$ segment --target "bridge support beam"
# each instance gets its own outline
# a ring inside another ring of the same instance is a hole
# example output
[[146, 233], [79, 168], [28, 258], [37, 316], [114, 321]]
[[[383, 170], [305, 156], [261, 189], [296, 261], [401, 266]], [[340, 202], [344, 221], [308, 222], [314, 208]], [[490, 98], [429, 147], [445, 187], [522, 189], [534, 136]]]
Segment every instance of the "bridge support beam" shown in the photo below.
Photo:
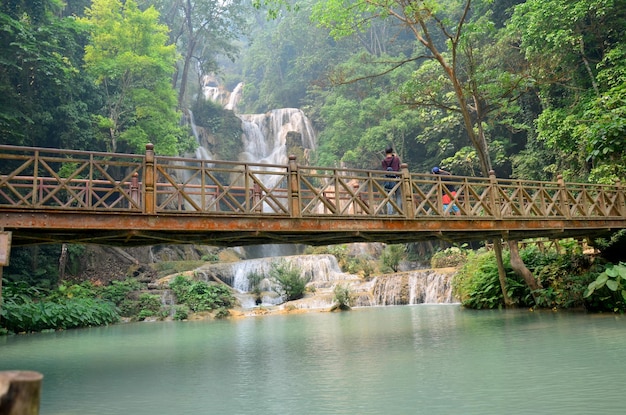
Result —
[[11, 232], [7, 232], [3, 230], [0, 230], [0, 310], [1, 312], [2, 296], [2, 283], [3, 267], [9, 265], [10, 252], [11, 242]]
[[43, 374], [32, 371], [0, 371], [0, 413], [8, 415], [39, 415], [41, 388]]

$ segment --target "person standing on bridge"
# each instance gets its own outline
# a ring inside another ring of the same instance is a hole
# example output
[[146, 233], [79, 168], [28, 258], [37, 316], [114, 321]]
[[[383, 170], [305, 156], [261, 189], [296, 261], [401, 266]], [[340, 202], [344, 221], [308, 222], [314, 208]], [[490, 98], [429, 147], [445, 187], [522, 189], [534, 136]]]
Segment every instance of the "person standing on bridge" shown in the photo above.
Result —
[[[444, 214], [448, 214], [451, 210], [456, 215], [460, 215], [460, 209], [452, 202], [452, 198], [456, 196], [456, 189], [454, 185], [450, 183], [444, 183], [447, 190], [442, 190], [442, 196], [443, 208]], [[451, 176], [451, 173], [440, 168], [437, 166], [432, 168], [431, 172], [436, 175], [447, 176]], [[450, 181], [450, 178], [442, 178], [442, 181]]]
[[[400, 172], [401, 161], [400, 157], [393, 152], [393, 148], [390, 144], [385, 150], [385, 158], [381, 161], [382, 169], [389, 172], [385, 177], [392, 178], [396, 178], [401, 177], [396, 173], [391, 172]], [[391, 180], [384, 182], [384, 187], [388, 194], [394, 193], [391, 196], [400, 209], [402, 205], [401, 182], [397, 181]], [[392, 215], [395, 209], [391, 203], [387, 203], [387, 214]]]

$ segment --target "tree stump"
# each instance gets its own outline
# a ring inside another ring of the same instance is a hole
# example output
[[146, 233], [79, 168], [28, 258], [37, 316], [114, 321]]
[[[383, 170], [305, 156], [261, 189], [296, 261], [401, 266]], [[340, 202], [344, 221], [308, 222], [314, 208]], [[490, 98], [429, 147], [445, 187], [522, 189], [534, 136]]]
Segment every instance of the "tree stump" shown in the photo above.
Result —
[[41, 386], [43, 375], [34, 371], [0, 371], [0, 415], [38, 415], [39, 411]]

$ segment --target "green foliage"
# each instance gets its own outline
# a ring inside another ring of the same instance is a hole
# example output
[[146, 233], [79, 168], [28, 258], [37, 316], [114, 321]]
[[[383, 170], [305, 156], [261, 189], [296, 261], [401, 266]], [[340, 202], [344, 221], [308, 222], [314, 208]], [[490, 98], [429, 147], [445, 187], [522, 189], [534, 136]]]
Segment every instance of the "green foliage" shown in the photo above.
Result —
[[382, 253], [381, 257], [381, 261], [383, 265], [383, 269], [390, 270], [394, 272], [397, 272], [400, 263], [405, 256], [406, 247], [402, 244], [393, 244], [389, 245], [386, 245]]
[[[589, 258], [579, 253], [571, 252], [560, 254], [555, 251], [542, 252], [535, 246], [520, 250], [520, 256], [531, 273], [536, 277], [542, 288], [531, 294], [527, 284], [514, 273], [510, 266], [507, 251], [503, 258], [505, 265], [507, 294], [517, 306], [535, 306], [545, 308], [572, 308], [584, 306], [583, 292], [590, 279], [591, 264]], [[453, 281], [453, 291], [465, 307], [478, 309], [489, 308], [498, 308], [504, 305], [499, 281], [497, 265], [493, 252], [480, 253], [470, 254], [466, 263], [459, 271]]]
[[219, 262], [219, 255], [217, 254], [206, 254], [201, 257], [201, 260], [205, 262], [209, 262], [214, 263]]
[[251, 289], [249, 291], [255, 295], [255, 300], [257, 304], [261, 304], [262, 300], [260, 283], [264, 279], [264, 275], [258, 272], [250, 272], [247, 276]]
[[5, 298], [2, 308], [1, 317], [1, 323], [8, 331], [16, 333], [38, 331], [49, 329], [66, 329], [104, 325], [114, 323], [119, 320], [119, 316], [114, 305], [108, 302], [87, 298], [75, 298], [58, 301], [35, 301], [28, 299]]
[[211, 142], [209, 150], [221, 160], [238, 160], [238, 156], [244, 147], [241, 138], [242, 132], [241, 121], [232, 111], [226, 110], [220, 105], [212, 102], [200, 99], [195, 102], [192, 108], [194, 120], [197, 126], [204, 127], [209, 134], [215, 138]]
[[462, 305], [469, 308], [478, 309], [489, 309], [498, 308], [503, 305], [502, 291], [499, 283], [497, 266], [494, 253], [490, 252], [474, 254], [470, 255], [467, 262], [457, 273], [453, 281], [453, 291], [455, 296], [460, 299]]
[[297, 300], [304, 296], [306, 285], [310, 280], [310, 276], [302, 275], [302, 271], [292, 264], [284, 260], [279, 260], [279, 261], [272, 263], [269, 273], [270, 278], [278, 285], [277, 292], [287, 301]]
[[230, 316], [230, 311], [225, 307], [219, 307], [216, 311], [214, 317], [217, 319], [221, 319], [226, 318]]
[[331, 310], [337, 310], [335, 309], [344, 310], [350, 310], [352, 303], [352, 294], [349, 286], [344, 286], [339, 284], [334, 287], [333, 291], [335, 304], [332, 306]]
[[220, 308], [232, 308], [235, 304], [235, 299], [230, 290], [222, 284], [212, 284], [202, 281], [191, 281], [182, 276], [177, 276], [170, 284], [170, 288], [175, 295], [179, 303], [188, 306], [190, 310], [194, 312], [216, 310]]
[[548, 308], [572, 308], [584, 306], [583, 293], [586, 287], [589, 282], [590, 276], [589, 272], [590, 266], [589, 258], [579, 253], [567, 252], [563, 254], [557, 254], [552, 261], [546, 260], [546, 264], [533, 270], [542, 287], [541, 289], [536, 291], [535, 295], [537, 306]]
[[87, 72], [95, 78], [97, 85], [104, 89], [107, 97], [99, 119], [108, 121], [105, 127], [101, 121], [108, 151], [116, 152], [121, 151], [142, 154], [148, 142], [154, 143], [157, 154], [174, 155], [190, 150], [193, 145], [187, 132], [179, 125], [180, 113], [176, 110], [177, 104], [176, 94], [170, 83], [176, 59], [175, 45], [166, 45], [168, 28], [158, 23], [159, 14], [153, 6], [141, 11], [134, 0], [95, 0], [86, 12], [86, 17], [78, 19], [90, 32], [90, 42], [85, 48], [85, 65]]
[[584, 296], [589, 303], [591, 309], [598, 310], [606, 310], [616, 312], [622, 312], [626, 311], [626, 263], [620, 262], [618, 265], [608, 264], [603, 272], [599, 274], [595, 280], [590, 283], [584, 293]]
[[592, 246], [600, 250], [603, 258], [610, 262], [617, 262], [625, 259], [624, 255], [626, 244], [626, 228], [612, 232], [609, 237], [597, 238], [592, 241]]
[[100, 288], [100, 297], [103, 299], [119, 305], [127, 297], [129, 293], [133, 291], [137, 291], [143, 288], [143, 285], [133, 278], [122, 281], [115, 280], [111, 281], [110, 285]]
[[178, 321], [182, 320], [186, 320], [189, 316], [190, 311], [189, 307], [183, 304], [177, 304], [174, 308], [174, 310], [173, 319]]
[[342, 270], [348, 273], [362, 276], [366, 279], [370, 278], [374, 271], [374, 267], [371, 261], [364, 257], [360, 256], [349, 256], [346, 260], [344, 266], [342, 266]]
[[444, 250], [436, 252], [431, 259], [431, 267], [435, 268], [454, 267], [462, 265], [467, 260], [468, 252], [466, 249], [458, 247], [449, 247]]
[[139, 320], [143, 320], [148, 317], [158, 316], [162, 310], [161, 296], [147, 293], [141, 293], [138, 299], [138, 306], [139, 310], [138, 317]]
[[4, 268], [3, 273], [4, 277], [9, 281], [22, 281], [26, 282], [30, 285], [46, 289], [53, 289], [58, 282], [58, 261], [60, 254], [61, 245], [41, 245], [43, 246], [20, 247], [12, 247], [11, 252], [10, 265]]
[[554, 174], [564, 174], [565, 178], [588, 178], [597, 182], [612, 183], [618, 178], [624, 178], [624, 160], [626, 149], [623, 138], [624, 126], [623, 116], [626, 106], [624, 87], [626, 55], [623, 41], [625, 32], [623, 4], [612, 0], [574, 0], [567, 2], [556, 0], [530, 0], [516, 6], [508, 27], [517, 31], [521, 48], [538, 88], [544, 109], [538, 118], [538, 138], [552, 153], [540, 167]]
[[169, 261], [161, 261], [154, 264], [152, 266], [156, 271], [158, 277], [162, 277], [173, 274], [196, 269], [204, 264], [205, 260], [203, 259], [199, 260]]

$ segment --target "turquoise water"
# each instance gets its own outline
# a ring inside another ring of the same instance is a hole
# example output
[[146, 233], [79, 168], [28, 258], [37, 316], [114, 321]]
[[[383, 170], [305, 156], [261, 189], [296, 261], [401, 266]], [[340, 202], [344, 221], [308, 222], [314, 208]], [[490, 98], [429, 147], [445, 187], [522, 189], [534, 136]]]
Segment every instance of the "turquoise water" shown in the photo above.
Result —
[[458, 305], [423, 305], [415, 306], [358, 309], [345, 313], [316, 313], [266, 316], [224, 321], [139, 323], [81, 330], [0, 338], [0, 370], [35, 370], [44, 374], [41, 415], [83, 414], [484, 414], [623, 414], [626, 379], [626, 318], [618, 316], [552, 312], [462, 310]]

